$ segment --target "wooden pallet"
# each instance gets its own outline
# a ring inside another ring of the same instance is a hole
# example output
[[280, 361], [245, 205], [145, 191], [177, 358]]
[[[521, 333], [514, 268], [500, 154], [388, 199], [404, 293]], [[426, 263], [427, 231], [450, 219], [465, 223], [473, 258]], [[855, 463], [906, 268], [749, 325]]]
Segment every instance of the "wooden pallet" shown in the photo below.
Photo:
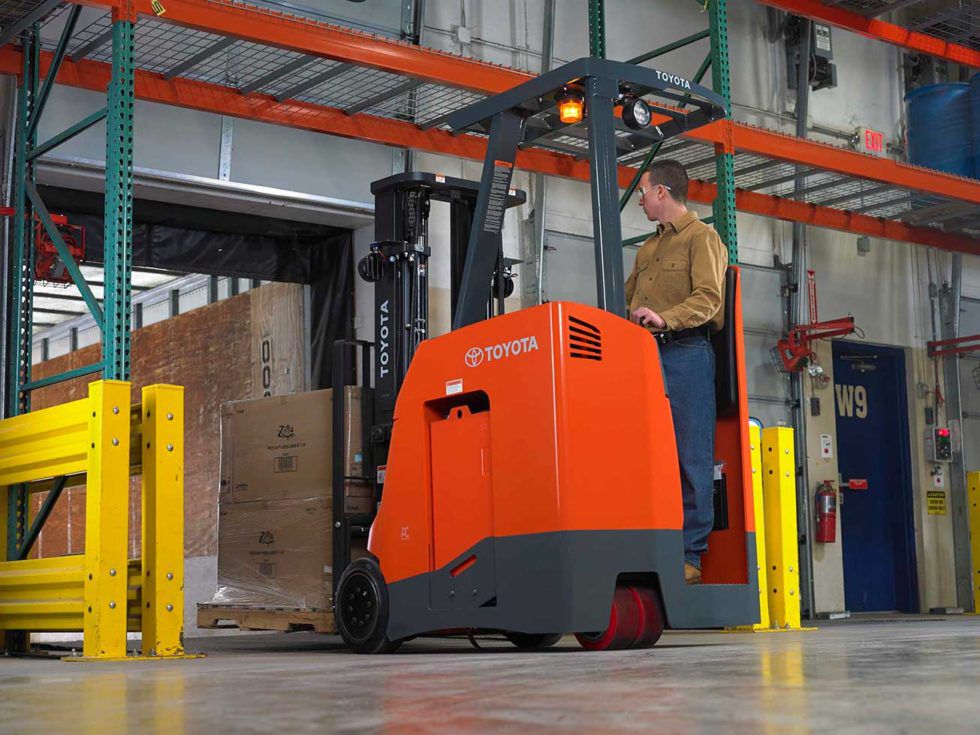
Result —
[[291, 632], [298, 631], [311, 631], [324, 634], [336, 634], [337, 629], [333, 612], [319, 610], [203, 604], [198, 604], [197, 621], [198, 628], [212, 629], [217, 628], [236, 628], [249, 631], [265, 630]]

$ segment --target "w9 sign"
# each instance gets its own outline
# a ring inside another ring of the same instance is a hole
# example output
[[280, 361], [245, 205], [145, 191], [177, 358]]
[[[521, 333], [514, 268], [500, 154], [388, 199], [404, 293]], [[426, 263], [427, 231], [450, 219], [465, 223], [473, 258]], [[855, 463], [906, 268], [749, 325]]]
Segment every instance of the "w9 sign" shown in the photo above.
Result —
[[835, 389], [838, 414], [840, 417], [866, 419], [868, 414], [868, 396], [866, 386], [858, 385], [835, 384]]

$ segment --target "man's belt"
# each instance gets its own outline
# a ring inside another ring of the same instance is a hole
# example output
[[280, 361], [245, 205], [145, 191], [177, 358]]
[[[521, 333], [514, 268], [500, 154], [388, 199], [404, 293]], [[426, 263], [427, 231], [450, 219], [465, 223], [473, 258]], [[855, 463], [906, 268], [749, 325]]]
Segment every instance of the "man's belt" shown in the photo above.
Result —
[[703, 336], [710, 339], [710, 328], [706, 325], [687, 329], [677, 330], [655, 333], [653, 335], [657, 342], [662, 345], [666, 345], [676, 341], [698, 336]]

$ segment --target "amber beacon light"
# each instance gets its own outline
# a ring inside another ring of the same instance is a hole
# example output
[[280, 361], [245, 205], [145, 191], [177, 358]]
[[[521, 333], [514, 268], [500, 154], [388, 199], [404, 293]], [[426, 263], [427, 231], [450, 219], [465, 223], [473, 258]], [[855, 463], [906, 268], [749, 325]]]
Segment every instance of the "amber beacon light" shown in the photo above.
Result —
[[566, 87], [557, 99], [560, 121], [565, 124], [573, 124], [581, 122], [583, 118], [584, 99], [581, 94]]

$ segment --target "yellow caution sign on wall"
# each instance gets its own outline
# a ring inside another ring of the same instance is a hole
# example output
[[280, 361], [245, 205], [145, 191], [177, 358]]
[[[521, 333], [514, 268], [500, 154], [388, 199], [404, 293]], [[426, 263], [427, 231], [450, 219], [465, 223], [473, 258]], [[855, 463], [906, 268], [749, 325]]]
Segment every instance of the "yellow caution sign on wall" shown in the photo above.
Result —
[[947, 515], [947, 504], [945, 491], [927, 491], [927, 512], [931, 515]]

